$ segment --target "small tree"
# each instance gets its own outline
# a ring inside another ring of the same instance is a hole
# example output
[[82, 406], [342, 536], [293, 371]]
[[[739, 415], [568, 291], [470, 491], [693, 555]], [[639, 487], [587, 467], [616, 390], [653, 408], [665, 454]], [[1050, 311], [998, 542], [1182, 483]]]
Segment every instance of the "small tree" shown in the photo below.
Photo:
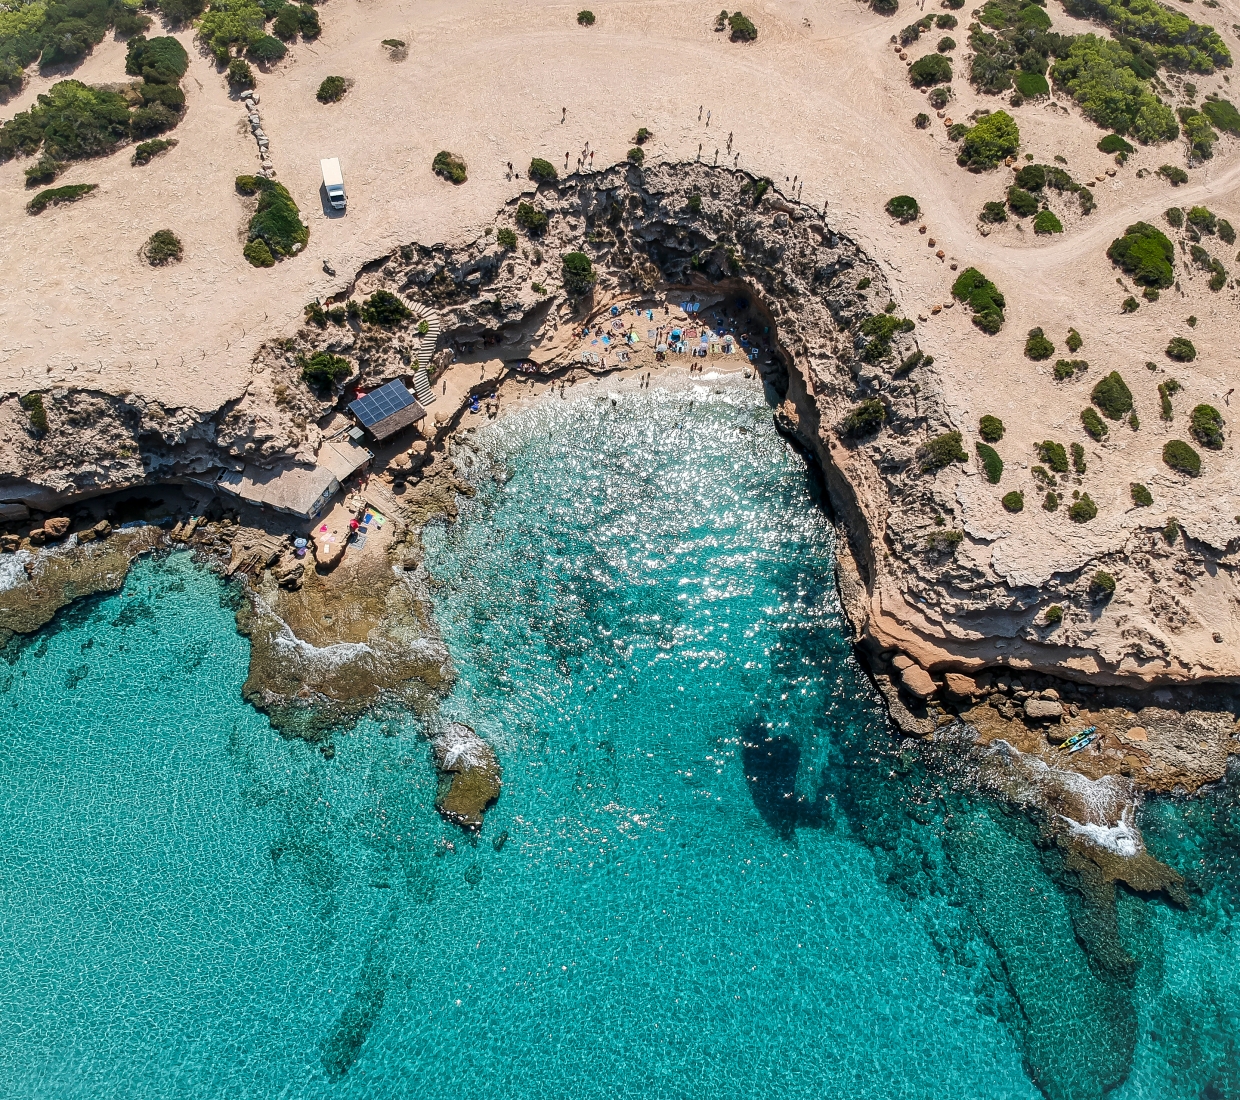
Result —
[[577, 21], [579, 25], [588, 27], [594, 25], [596, 18], [593, 12], [589, 10], [582, 10], [577, 13]]
[[627, 159], [636, 166], [641, 167], [644, 162], [645, 155], [642, 148], [636, 146], [628, 150]]
[[467, 167], [462, 158], [451, 152], [444, 150], [435, 155], [432, 165], [432, 169], [434, 173], [451, 182], [458, 185], [467, 181]]
[[898, 195], [889, 199], [885, 206], [886, 211], [891, 217], [895, 218], [902, 224], [907, 224], [920, 216], [920, 209], [917, 200], [911, 196], [905, 195]]
[[1111, 574], [1100, 570], [1095, 573], [1091, 579], [1089, 593], [1092, 599], [1097, 602], [1101, 602], [1111, 599], [1116, 589], [1116, 581]]
[[345, 78], [333, 75], [325, 78], [321, 83], [316, 93], [316, 99], [320, 102], [325, 104], [337, 102], [344, 96], [348, 89], [348, 84]]
[[988, 443], [994, 443], [1001, 440], [1005, 432], [1005, 426], [999, 418], [988, 414], [981, 417], [979, 421], [979, 433], [984, 441]]
[[511, 229], [507, 227], [500, 227], [496, 233], [496, 240], [498, 245], [502, 248], [509, 251], [516, 248], [517, 243], [517, 238], [515, 232]]
[[581, 295], [589, 292], [597, 281], [589, 257], [580, 252], [571, 252], [562, 255], [562, 277], [565, 290], [572, 294]]
[[533, 158], [530, 163], [527, 174], [531, 180], [540, 183], [554, 181], [559, 177], [554, 165], [542, 158]]
[[548, 215], [542, 210], [526, 202], [520, 202], [515, 215], [516, 224], [532, 236], [537, 236], [546, 230], [548, 223]]
[[183, 256], [183, 249], [182, 242], [171, 230], [163, 229], [153, 233], [144, 246], [144, 254], [148, 262], [153, 266], [160, 266], [181, 260]]
[[308, 384], [317, 389], [329, 389], [345, 379], [353, 372], [348, 360], [325, 351], [319, 351], [301, 361], [301, 378]]
[[1029, 359], [1036, 361], [1042, 361], [1050, 358], [1054, 353], [1054, 344], [1045, 336], [1043, 328], [1037, 327], [1028, 331], [1024, 352]]
[[361, 309], [361, 318], [369, 324], [389, 327], [409, 319], [413, 314], [406, 304], [396, 295], [384, 289], [379, 289], [363, 302]]
[[1183, 337], [1175, 337], [1170, 340], [1165, 352], [1168, 357], [1177, 362], [1192, 362], [1197, 355], [1195, 347], [1191, 341]]
[[728, 24], [730, 28], [730, 37], [732, 41], [751, 41], [756, 40], [758, 33], [757, 29], [753, 22], [738, 11], [730, 15], [728, 19]]
[[255, 78], [252, 68], [244, 59], [234, 58], [229, 63], [226, 76], [230, 87], [236, 90], [251, 89], [255, 87]]

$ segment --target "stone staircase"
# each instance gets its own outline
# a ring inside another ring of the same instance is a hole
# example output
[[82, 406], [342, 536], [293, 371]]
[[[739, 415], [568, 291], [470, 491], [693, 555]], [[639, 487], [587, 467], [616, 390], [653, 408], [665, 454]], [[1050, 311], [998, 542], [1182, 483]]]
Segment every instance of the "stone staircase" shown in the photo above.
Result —
[[425, 335], [419, 337], [419, 349], [417, 355], [417, 367], [413, 375], [413, 385], [415, 394], [420, 404], [424, 407], [435, 401], [427, 370], [436, 348], [440, 332], [440, 316], [437, 310], [419, 303], [412, 306], [414, 329], [423, 321], [427, 322], [428, 329]]

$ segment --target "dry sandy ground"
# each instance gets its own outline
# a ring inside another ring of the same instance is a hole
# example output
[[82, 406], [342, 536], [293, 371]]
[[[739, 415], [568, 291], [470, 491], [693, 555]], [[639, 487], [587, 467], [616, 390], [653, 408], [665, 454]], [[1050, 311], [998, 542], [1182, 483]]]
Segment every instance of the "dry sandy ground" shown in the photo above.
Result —
[[[890, 20], [851, 0], [769, 2], [746, 8], [761, 30], [756, 44], [735, 44], [710, 29], [713, 9], [681, 2], [593, 0], [598, 23], [588, 30], [575, 24], [576, 4], [331, 0], [321, 8], [324, 33], [318, 42], [296, 44], [275, 72], [260, 76], [261, 109], [277, 170], [312, 226], [308, 252], [271, 270], [253, 270], [240, 255], [246, 214], [231, 181], [258, 164], [242, 111], [213, 65], [193, 47], [178, 148], [142, 168], [129, 167], [130, 150], [74, 167], [59, 181], [100, 183], [100, 190], [79, 204], [28, 217], [19, 160], [0, 167], [0, 388], [19, 391], [60, 383], [139, 392], [169, 403], [211, 409], [243, 390], [258, 343], [296, 327], [304, 302], [338, 289], [358, 266], [404, 242], [472, 239], [524, 182], [505, 179], [508, 160], [523, 171], [533, 154], [571, 165], [588, 140], [598, 167], [623, 157], [639, 125], [655, 131], [648, 157], [711, 160], [732, 132], [742, 167], [769, 175], [788, 193], [794, 175], [805, 181], [803, 201], [828, 205], [833, 221], [885, 263], [902, 310], [914, 316], [947, 299], [953, 272], [926, 245], [931, 236], [953, 261], [982, 268], [1008, 296], [1008, 321], [999, 337], [984, 338], [957, 307], [918, 325], [922, 346], [944, 366], [945, 397], [967, 429], [981, 412], [994, 412], [1009, 424], [1008, 451], [1073, 428], [1090, 386], [1103, 370], [1122, 369], [1136, 393], [1143, 431], [1117, 428], [1093, 459], [1166, 480], [1157, 456], [1165, 437], [1146, 360], [1170, 367], [1161, 350], [1195, 313], [1198, 361], [1174, 372], [1187, 385], [1178, 408], [1208, 399], [1230, 416], [1224, 397], [1234, 371], [1235, 291], [1210, 294], [1199, 274], [1131, 316], [1119, 313], [1124, 291], [1103, 252], [1111, 239], [1136, 217], [1155, 220], [1167, 205], [1201, 202], [1240, 225], [1240, 146], [1226, 136], [1186, 188], [1134, 177], [1138, 168], [1183, 161], [1178, 145], [1140, 151], [1118, 175], [1097, 185], [1098, 210], [1049, 242], [1008, 227], [982, 239], [974, 217], [984, 201], [1002, 197], [1007, 171], [974, 176], [957, 167], [939, 119], [930, 131], [915, 131], [910, 118], [925, 105], [887, 39], [915, 16], [908, 3]], [[1078, 179], [1093, 178], [1112, 163], [1094, 148], [1101, 132], [1074, 112], [1033, 104], [1016, 110], [1026, 149], [1042, 162], [1060, 153]], [[1055, 385], [1048, 369], [1021, 356], [1025, 331], [1040, 324], [1060, 348], [1069, 325], [1080, 330], [1092, 368], [1085, 381]], [[326, 217], [319, 196], [318, 159], [340, 156], [351, 201], [347, 217]], [[146, 236], [165, 226], [182, 236], [187, 258], [173, 269], [151, 269], [137, 255]], [[123, 80], [123, 45], [108, 41], [74, 75], [92, 81]], [[882, 210], [886, 198], [903, 191], [920, 199], [929, 235], [892, 223]], [[465, 156], [470, 182], [457, 188], [430, 174], [430, 159], [443, 147]], [[962, 120], [975, 106], [1001, 107], [958, 78], [948, 114]], [[1232, 24], [1240, 12], [1231, 0], [1214, 12], [1194, 5], [1193, 17], [1210, 19], [1240, 56]], [[329, 73], [356, 82], [342, 103], [322, 107], [313, 92]], [[8, 118], [51, 82], [39, 77], [3, 111]], [[408, 60], [393, 63], [380, 43], [391, 36], [409, 42]], [[1207, 469], [1220, 475], [1235, 459], [1230, 444], [1222, 456], [1206, 455]], [[940, 31], [914, 45], [910, 58], [932, 50]], [[1200, 94], [1225, 86], [1217, 77], [1197, 79]], [[1075, 23], [1050, 4], [1057, 27]], [[712, 112], [709, 129], [698, 121], [699, 105]], [[332, 280], [319, 267], [326, 258], [340, 274]], [[967, 10], [954, 37], [963, 45]], [[1015, 522], [1037, 523], [1034, 508]], [[1219, 514], [1240, 513], [1233, 500]]]

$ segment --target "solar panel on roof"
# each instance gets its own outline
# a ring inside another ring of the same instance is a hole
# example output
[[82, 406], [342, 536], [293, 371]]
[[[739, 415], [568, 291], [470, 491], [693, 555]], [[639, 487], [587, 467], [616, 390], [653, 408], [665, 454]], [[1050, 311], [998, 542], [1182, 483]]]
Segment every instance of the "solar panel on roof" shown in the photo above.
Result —
[[349, 409], [366, 427], [370, 428], [398, 412], [414, 404], [415, 399], [401, 381], [397, 380], [386, 384], [373, 392], [350, 403]]

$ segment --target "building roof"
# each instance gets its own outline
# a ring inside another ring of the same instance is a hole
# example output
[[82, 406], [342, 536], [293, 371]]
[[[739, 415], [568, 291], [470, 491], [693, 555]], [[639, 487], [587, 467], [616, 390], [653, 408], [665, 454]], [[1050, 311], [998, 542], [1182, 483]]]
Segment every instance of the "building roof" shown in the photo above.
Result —
[[400, 429], [424, 418], [426, 413], [414, 396], [400, 380], [395, 380], [354, 401], [347, 408], [378, 439], [384, 439]]
[[329, 469], [339, 482], [343, 484], [353, 473], [371, 459], [373, 455], [367, 448], [359, 444], [347, 435], [340, 439], [325, 441], [318, 450], [317, 461], [319, 466]]
[[312, 516], [339, 487], [338, 479], [327, 466], [319, 465], [314, 467], [294, 467], [271, 470], [263, 470], [253, 466], [246, 466], [244, 471], [224, 471], [217, 480], [219, 487], [253, 504], [263, 505], [300, 516]]

